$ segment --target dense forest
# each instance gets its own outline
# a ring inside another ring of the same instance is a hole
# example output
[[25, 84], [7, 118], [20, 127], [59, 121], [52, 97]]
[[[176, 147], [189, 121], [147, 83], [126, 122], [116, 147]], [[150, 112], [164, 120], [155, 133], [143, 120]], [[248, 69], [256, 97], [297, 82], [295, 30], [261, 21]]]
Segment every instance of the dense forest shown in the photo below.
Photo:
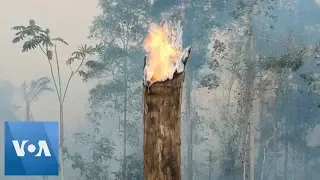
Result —
[[[60, 134], [61, 148], [61, 164], [60, 177], [5, 177], [0, 175], [0, 179], [16, 180], [23, 179], [100, 180], [143, 180], [142, 78], [145, 52], [143, 46], [143, 41], [148, 31], [148, 25], [152, 22], [160, 23], [164, 19], [180, 20], [183, 30], [183, 46], [192, 45], [192, 52], [187, 65], [183, 92], [182, 129], [182, 179], [187, 180], [256, 180], [318, 180], [320, 175], [320, 93], [320, 60], [320, 2], [311, 0], [231, 0], [227, 1], [201, 0], [98, 0], [97, 4], [101, 11], [93, 20], [88, 37], [91, 44], [82, 44], [65, 60], [59, 56], [59, 50], [70, 43], [66, 41], [67, 37], [52, 36], [49, 28], [37, 23], [36, 19], [21, 23], [12, 28], [12, 43], [21, 45], [22, 56], [33, 51], [41, 51], [43, 60], [48, 61], [48, 76], [35, 79], [18, 87], [4, 81], [0, 81], [0, 133], [3, 129], [3, 121], [12, 120], [36, 121], [32, 113], [32, 104], [39, 99], [45, 99], [47, 93], [54, 93], [59, 106], [59, 119], [62, 130]], [[64, 128], [66, 110], [64, 105], [67, 95], [78, 90], [68, 86], [76, 76], [80, 76], [84, 83], [96, 83], [89, 93], [88, 103], [89, 109], [86, 115], [86, 129], [79, 130], [71, 136], [65, 134]], [[23, 93], [23, 104], [16, 104], [12, 100], [17, 89]], [[60, 66], [70, 66], [70, 73], [67, 77], [60, 74]], [[17, 114], [17, 109], [25, 112], [21, 118]], [[0, 159], [3, 159], [3, 148], [0, 148]], [[0, 174], [4, 168], [0, 165]], [[4, 139], [0, 138], [1, 147]]]

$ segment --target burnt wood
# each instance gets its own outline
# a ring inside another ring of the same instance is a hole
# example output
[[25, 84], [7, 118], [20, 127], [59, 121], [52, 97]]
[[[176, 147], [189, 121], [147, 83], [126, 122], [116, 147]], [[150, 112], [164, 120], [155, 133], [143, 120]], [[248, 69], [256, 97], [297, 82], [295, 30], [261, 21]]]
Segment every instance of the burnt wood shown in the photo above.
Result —
[[[150, 86], [143, 86], [143, 110], [144, 132], [144, 180], [181, 180], [181, 136], [180, 138], [181, 130], [181, 115], [182, 93], [184, 77], [184, 72], [180, 73], [175, 73], [173, 79], [155, 83]], [[182, 63], [186, 64], [189, 55], [184, 59]], [[192, 50], [188, 49], [188, 55]]]
[[184, 79], [184, 73], [176, 74], [173, 79], [162, 82], [158, 82], [149, 87], [144, 87], [144, 116], [144, 174], [145, 180], [181, 180], [181, 172], [180, 168], [181, 162], [181, 141], [180, 137], [181, 107], [182, 84]]

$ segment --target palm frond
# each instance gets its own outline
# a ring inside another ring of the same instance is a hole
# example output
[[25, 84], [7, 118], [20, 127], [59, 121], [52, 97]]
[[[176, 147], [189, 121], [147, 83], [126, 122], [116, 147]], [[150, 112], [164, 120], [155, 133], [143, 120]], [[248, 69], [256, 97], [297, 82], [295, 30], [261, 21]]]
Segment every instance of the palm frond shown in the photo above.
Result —
[[12, 30], [21, 31], [26, 29], [26, 27], [24, 26], [15, 26], [11, 28]]
[[22, 32], [24, 31], [20, 31], [14, 34], [17, 36], [23, 35], [22, 34]]
[[89, 78], [88, 77], [88, 73], [85, 72], [81, 70], [79, 71], [78, 72], [79, 76], [84, 78], [85, 79]]
[[34, 36], [40, 31], [37, 29], [32, 28], [34, 27], [26, 27], [26, 29], [22, 30], [20, 34], [22, 35], [29, 36]]
[[28, 94], [28, 99], [33, 100], [37, 100], [41, 93], [45, 91], [53, 91], [53, 90], [49, 85], [51, 81], [48, 77], [42, 77], [36, 80], [33, 80], [30, 84], [30, 86]]
[[74, 59], [78, 59], [83, 58], [85, 57], [85, 53], [84, 53], [81, 51], [76, 51], [72, 53], [72, 56], [74, 56]]
[[44, 46], [48, 46], [49, 47], [53, 46], [53, 43], [51, 41], [51, 37], [46, 34], [40, 34], [39, 39], [41, 39], [42, 45]]
[[38, 89], [37, 88], [37, 92], [36, 90], [33, 95], [31, 100], [38, 100], [39, 97], [43, 92], [48, 91], [52, 91], [50, 92], [54, 91], [52, 88], [48, 87], [42, 87]]
[[22, 52], [26, 52], [30, 50], [34, 49], [41, 43], [41, 39], [34, 37], [36, 38], [30, 39], [32, 40], [27, 41], [23, 44], [22, 51]]
[[42, 85], [43, 83], [48, 84], [46, 83], [50, 83], [51, 79], [47, 77], [42, 77], [37, 80], [37, 81], [39, 85]]
[[90, 61], [87, 61], [85, 65], [88, 67], [88, 68], [97, 70], [98, 69], [103, 69], [104, 68], [104, 64], [103, 63], [92, 60], [88, 60]]
[[35, 84], [35, 88], [40, 88], [38, 87], [46, 86], [51, 82], [50, 78], [46, 77], [42, 77], [38, 79], [36, 79], [38, 80], [31, 82]]
[[37, 81], [39, 80], [32, 80], [29, 85], [28, 92], [28, 97], [30, 100], [30, 98], [37, 86]]
[[75, 58], [76, 57], [72, 57], [70, 58], [66, 61], [66, 65], [69, 65], [73, 63]]
[[103, 52], [103, 44], [101, 43], [99, 44], [97, 44], [95, 48], [95, 52], [99, 53], [100, 54], [104, 53]]
[[15, 37], [12, 41], [12, 43], [17, 43], [21, 41], [22, 39], [23, 41], [23, 37], [22, 36], [19, 36]]
[[57, 38], [53, 38], [52, 41], [58, 41], [66, 45], [69, 45], [65, 40], [59, 37], [55, 37]]

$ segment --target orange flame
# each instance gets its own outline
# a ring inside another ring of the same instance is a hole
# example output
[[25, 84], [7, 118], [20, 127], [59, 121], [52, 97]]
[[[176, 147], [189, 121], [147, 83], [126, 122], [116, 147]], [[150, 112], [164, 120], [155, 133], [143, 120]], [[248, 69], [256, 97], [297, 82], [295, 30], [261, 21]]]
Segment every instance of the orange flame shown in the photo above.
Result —
[[151, 83], [163, 80], [169, 75], [173, 67], [179, 60], [181, 53], [180, 49], [175, 46], [170, 38], [175, 34], [171, 31], [167, 25], [161, 27], [155, 24], [151, 24], [149, 28], [149, 33], [144, 42], [144, 49], [146, 50], [148, 57], [148, 63], [145, 70], [150, 78]]

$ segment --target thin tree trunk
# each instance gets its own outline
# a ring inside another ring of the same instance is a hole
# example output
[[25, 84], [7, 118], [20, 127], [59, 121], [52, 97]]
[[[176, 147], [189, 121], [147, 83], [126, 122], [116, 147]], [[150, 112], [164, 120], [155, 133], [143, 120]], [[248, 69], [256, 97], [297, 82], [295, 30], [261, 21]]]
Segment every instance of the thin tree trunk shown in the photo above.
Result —
[[[309, 161], [308, 156], [308, 147], [307, 144], [304, 148], [304, 159], [303, 157], [304, 161], [303, 164], [304, 176], [304, 180], [308, 180], [308, 159]], [[306, 123], [305, 119], [301, 117], [303, 116], [301, 114], [300, 117], [301, 122], [302, 120], [303, 126], [303, 132], [307, 132]], [[307, 142], [306, 137], [305, 135], [303, 138], [305, 142]], [[302, 99], [301, 101], [303, 101]]]
[[209, 160], [209, 180], [212, 180], [212, 174], [211, 176], [212, 168], [212, 152], [210, 149]]
[[188, 70], [186, 71], [187, 75], [186, 80], [186, 101], [185, 106], [186, 104], [186, 119], [188, 124], [188, 128], [187, 148], [187, 162], [188, 180], [193, 180], [193, 121], [191, 118], [191, 105], [192, 101], [191, 100], [192, 82], [192, 73], [188, 71], [191, 68], [187, 66]]
[[[263, 84], [262, 80], [260, 81], [259, 96], [259, 114], [260, 132], [260, 136], [259, 153], [260, 153], [259, 157], [263, 156], [263, 160], [259, 162], [261, 162], [260, 167], [262, 168], [261, 171], [262, 171], [261, 174], [263, 174], [265, 159], [266, 161], [266, 148], [268, 145], [266, 139], [267, 141], [266, 136], [264, 132], [263, 125], [264, 125], [263, 121], [264, 111], [264, 98], [265, 100], [264, 92], [264, 88], [265, 88]], [[262, 180], [262, 178], [260, 179]]]
[[[60, 102], [60, 124], [61, 128], [60, 133], [60, 149], [59, 147], [60, 153], [59, 151], [60, 157], [60, 168], [61, 168], [60, 172], [61, 180], [64, 180], [64, 169], [63, 146], [65, 138], [64, 133], [64, 116], [63, 111], [64, 97], [62, 97], [62, 89], [61, 80], [60, 69], [58, 55], [56, 44], [54, 47], [56, 60], [57, 74], [58, 78], [58, 82], [59, 92], [56, 92], [61, 95], [57, 97], [59, 98], [60, 96], [59, 104]], [[67, 89], [69, 87], [66, 87], [66, 91]], [[69, 85], [69, 82], [68, 83]]]
[[[192, 130], [193, 124], [191, 117], [190, 119], [191, 106], [191, 102], [192, 82], [193, 72], [192, 68], [190, 64], [186, 64], [186, 82], [185, 86], [186, 90], [185, 97], [186, 95], [186, 104], [185, 102], [186, 110], [186, 119], [185, 119], [188, 124], [187, 129], [187, 179], [189, 180], [193, 180], [193, 128]], [[183, 42], [187, 44], [192, 44], [193, 40], [194, 39], [189, 37], [189, 34], [193, 34], [193, 27], [189, 20], [188, 22], [186, 19], [189, 19], [190, 14], [193, 14], [190, 12], [192, 8], [185, 5], [189, 3], [189, 0], [181, 0], [182, 6], [181, 18], [184, 23], [183, 30]]]
[[[192, 121], [189, 116], [188, 120], [189, 119], [189, 123], [188, 138], [187, 143], [188, 141], [187, 148], [187, 162], [188, 168], [187, 166], [188, 172], [188, 180], [193, 180], [193, 169], [194, 171], [193, 166], [193, 130], [192, 125], [194, 123], [190, 122], [191, 121]], [[189, 111], [188, 109], [187, 111]]]
[[118, 129], [119, 133], [121, 130], [121, 113], [119, 113], [118, 116], [118, 120], [119, 124]]
[[60, 167], [60, 180], [64, 180], [64, 163], [63, 152], [64, 136], [64, 123], [63, 110], [63, 106], [64, 105], [60, 104], [60, 140], [59, 151]]
[[268, 145], [266, 144], [264, 148], [263, 149], [263, 155], [262, 168], [261, 173], [260, 180], [263, 180], [264, 176], [265, 165], [266, 159], [266, 150]]
[[[284, 116], [285, 127], [284, 132], [285, 130], [285, 140], [284, 144], [285, 148], [284, 163], [284, 180], [288, 180], [288, 165], [289, 147], [289, 133], [291, 134], [291, 131], [289, 132], [289, 119], [285, 117]], [[285, 92], [288, 92], [289, 86], [289, 80], [287, 79], [283, 79], [285, 80], [284, 83]], [[282, 96], [284, 96], [284, 102], [288, 101], [289, 99], [288, 93], [286, 93]], [[286, 77], [289, 78], [289, 73], [287, 69], [285, 72]], [[288, 115], [288, 112], [286, 107], [285, 111], [285, 115]]]
[[56, 61], [57, 73], [58, 77], [59, 91], [60, 96], [62, 93], [61, 78], [60, 73], [60, 69], [58, 56], [57, 49], [56, 45], [54, 46], [55, 52]]
[[275, 134], [274, 147], [274, 158], [275, 156], [274, 162], [275, 160], [274, 167], [274, 173], [275, 179], [278, 179], [278, 173], [277, 169], [278, 161], [278, 116], [276, 116], [275, 121], [275, 126], [276, 130]]
[[46, 55], [49, 64], [51, 76], [54, 84], [55, 89], [57, 94], [59, 105], [59, 120], [60, 118], [59, 133], [60, 137], [59, 138], [60, 142], [59, 143], [59, 172], [60, 180], [64, 180], [64, 168], [63, 149], [64, 134], [63, 113], [63, 108], [64, 100], [68, 87], [70, 81], [72, 76], [73, 76], [73, 72], [69, 78], [67, 85], [65, 89], [64, 95], [62, 98], [61, 90], [62, 86], [61, 85], [61, 79], [60, 72], [59, 68], [60, 68], [58, 61], [58, 55], [56, 47], [55, 48], [56, 61], [58, 70], [59, 86], [58, 86], [55, 78], [52, 64], [51, 59], [48, 55], [47, 53], [49, 49], [48, 50], [48, 45], [46, 45], [46, 51], [40, 46], [41, 51]]
[[262, 170], [260, 178], [260, 180], [263, 180], [264, 176], [265, 164], [267, 156], [267, 150], [270, 142], [274, 137], [276, 133], [276, 131], [274, 131], [273, 135], [268, 139], [264, 147], [263, 152], [263, 157]]
[[126, 161], [127, 137], [127, 64], [128, 58], [126, 58], [125, 65], [125, 75], [124, 94], [124, 132], [123, 137], [124, 135], [123, 144], [124, 142], [123, 151], [123, 158], [122, 175], [122, 180], [126, 180]]
[[289, 147], [288, 138], [287, 140], [288, 136], [288, 132], [286, 132], [285, 148], [284, 167], [284, 180], [287, 180], [288, 168], [288, 147], [289, 149], [288, 145]]
[[308, 180], [309, 176], [308, 178], [308, 149], [309, 148], [305, 147], [304, 154], [304, 179], [307, 180]]
[[296, 160], [295, 155], [295, 145], [293, 142], [292, 147], [292, 154], [293, 168], [293, 180], [296, 180], [296, 173], [295, 175], [296, 171], [295, 173], [296, 169], [296, 162], [295, 158]]
[[143, 98], [144, 112], [143, 116], [144, 122], [144, 180], [181, 180], [181, 144], [180, 133], [181, 129], [180, 125], [181, 119], [181, 107], [182, 85], [184, 77], [184, 73], [176, 75], [172, 80], [166, 80], [166, 81], [153, 84], [150, 88], [144, 86], [144, 94]]
[[244, 149], [243, 164], [243, 180], [246, 180], [247, 174], [246, 175], [247, 171], [246, 173], [247, 162], [246, 164], [247, 158], [247, 147], [248, 141], [249, 131], [250, 127], [249, 129], [249, 125], [248, 123], [246, 130], [244, 145]]
[[[198, 180], [199, 174], [198, 170], [196, 165], [194, 167], [195, 176], [194, 180]], [[195, 154], [194, 157], [194, 164], [198, 164], [197, 163], [197, 154]]]
[[[254, 90], [255, 73], [255, 69], [254, 65], [256, 56], [255, 47], [255, 42], [253, 34], [253, 25], [251, 25], [251, 30], [250, 47], [251, 57], [250, 55], [250, 60], [248, 68], [249, 82], [249, 88], [248, 90], [250, 94], [249, 99], [250, 97], [250, 101], [248, 98], [247, 107], [248, 105], [251, 112], [252, 110], [253, 98], [254, 94]], [[248, 116], [248, 120], [250, 123], [250, 148], [249, 152], [250, 154], [250, 180], [254, 180], [255, 176], [254, 177], [255, 171], [255, 136], [256, 124], [256, 120], [251, 118], [250, 119], [250, 115]]]
[[255, 130], [256, 126], [255, 119], [252, 119], [250, 126], [250, 151], [249, 149], [250, 157], [250, 180], [254, 180], [255, 174], [255, 170], [254, 172], [255, 168]]
[[[255, 57], [251, 54], [249, 57], [250, 59], [248, 63], [247, 64], [247, 69], [245, 83], [244, 95], [243, 99], [245, 111], [244, 109], [244, 120], [248, 126], [247, 129], [245, 144], [244, 148], [245, 154], [243, 166], [245, 172], [247, 157], [247, 152], [249, 146], [249, 150], [250, 170], [250, 179], [253, 180], [255, 176], [251, 174], [253, 173], [254, 175], [254, 143], [255, 129], [255, 125], [254, 121], [250, 116], [252, 110], [252, 106], [253, 100], [252, 96], [254, 85], [254, 62], [253, 64], [254, 59], [251, 58]], [[254, 37], [250, 36], [250, 43], [249, 47], [251, 51], [253, 48], [253, 38]], [[245, 178], [246, 174], [244, 171], [244, 176]], [[249, 142], [248, 144], [248, 140], [249, 138]]]
[[[243, 103], [244, 109], [244, 114], [243, 121], [247, 126], [247, 131], [245, 135], [245, 144], [244, 149], [245, 155], [243, 163], [243, 180], [245, 180], [247, 175], [246, 174], [246, 164], [248, 159], [250, 164], [249, 170], [250, 170], [249, 174], [250, 180], [254, 180], [254, 164], [255, 156], [254, 147], [255, 125], [254, 121], [250, 117], [252, 109], [253, 98], [253, 94], [255, 75], [254, 63], [256, 54], [255, 51], [255, 45], [253, 31], [253, 21], [252, 14], [254, 6], [252, 9], [248, 9], [245, 15], [246, 21], [247, 34], [248, 38], [246, 45], [247, 54], [246, 55], [246, 70], [245, 75]], [[247, 158], [247, 151], [249, 148], [249, 155]], [[251, 4], [251, 0], [246, 1]]]
[[26, 102], [27, 106], [26, 104], [26, 121], [30, 121], [30, 103], [28, 102]]

